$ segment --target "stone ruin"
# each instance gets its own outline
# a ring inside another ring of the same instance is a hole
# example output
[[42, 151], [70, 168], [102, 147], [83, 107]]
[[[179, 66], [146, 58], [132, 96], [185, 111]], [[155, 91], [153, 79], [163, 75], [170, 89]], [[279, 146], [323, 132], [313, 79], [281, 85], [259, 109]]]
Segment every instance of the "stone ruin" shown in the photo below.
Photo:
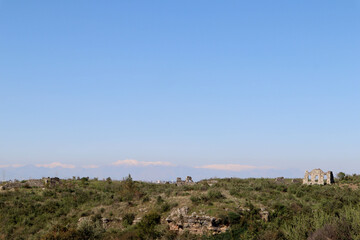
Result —
[[[181, 234], [187, 231], [192, 234], [201, 235], [209, 233], [213, 235], [226, 232], [229, 228], [229, 225], [224, 223], [224, 221], [220, 218], [215, 217], [206, 215], [204, 211], [194, 212], [193, 211], [190, 215], [189, 208], [190, 207], [185, 206], [172, 210], [170, 214], [165, 220], [167, 222], [170, 231], [174, 231]], [[270, 213], [265, 208], [261, 208], [259, 213], [261, 218], [263, 222], [268, 222]], [[249, 212], [250, 209], [241, 208], [240, 211], [245, 211]], [[229, 211], [229, 209], [225, 209], [225, 211]]]
[[332, 171], [324, 172], [320, 169], [315, 169], [310, 172], [306, 171], [305, 174], [303, 181], [303, 184], [312, 185], [320, 185], [333, 184], [334, 182], [334, 177]]
[[285, 178], [283, 177], [278, 177], [275, 179], [275, 183], [282, 184], [286, 183], [285, 182]]
[[193, 181], [191, 176], [187, 176], [185, 180], [184, 181], [179, 177], [177, 178], [176, 183], [177, 186], [184, 185], [191, 185], [195, 184], [194, 181]]
[[192, 234], [205, 234], [206, 232], [210, 232], [213, 234], [219, 233], [223, 233], [230, 228], [222, 223], [221, 219], [205, 215], [204, 211], [198, 215], [196, 212], [189, 214], [189, 208], [186, 206], [180, 208], [173, 210], [170, 214], [165, 220], [168, 224], [170, 231], [174, 231], [180, 234], [187, 230]]
[[3, 190], [6, 190], [18, 188], [22, 188], [22, 187], [26, 188], [30, 188], [35, 187], [42, 188], [44, 187], [44, 183], [43, 180], [39, 179], [28, 179], [30, 180], [18, 181], [19, 180], [11, 181], [8, 182], [0, 188]]
[[53, 178], [47, 177], [49, 178], [43, 178], [44, 184], [49, 187], [54, 187], [60, 184], [61, 182], [61, 180], [57, 177]]
[[45, 186], [50, 187], [54, 187], [60, 184], [61, 182], [61, 180], [59, 178], [55, 177], [56, 178], [52, 178], [48, 177], [50, 178], [35, 179], [31, 179], [22, 181], [15, 180], [13, 181], [9, 181], [2, 186], [0, 188], [2, 190], [7, 190], [19, 188], [34, 188], [32, 187], [39, 188], [44, 188]]

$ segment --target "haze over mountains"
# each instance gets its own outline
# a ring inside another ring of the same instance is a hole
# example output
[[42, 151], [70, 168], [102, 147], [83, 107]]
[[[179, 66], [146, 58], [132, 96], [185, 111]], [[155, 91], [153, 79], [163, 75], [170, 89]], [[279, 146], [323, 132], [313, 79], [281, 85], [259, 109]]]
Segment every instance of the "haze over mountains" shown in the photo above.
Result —
[[159, 180], [170, 181], [176, 180], [176, 177], [180, 177], [184, 178], [189, 175], [196, 181], [207, 178], [216, 177], [236, 177], [240, 178], [257, 177], [276, 177], [280, 176], [289, 177], [303, 177], [303, 171], [299, 169], [287, 169], [251, 168], [253, 166], [245, 166], [246, 170], [239, 169], [240, 165], [239, 164], [237, 170], [234, 165], [228, 166], [235, 168], [232, 170], [228, 170], [182, 166], [174, 166], [176, 165], [164, 166], [159, 165], [137, 166], [124, 165], [118, 166], [111, 165], [97, 166], [64, 166], [54, 163], [49, 166], [26, 165], [4, 166], [0, 169], [1, 176], [1, 180], [7, 180], [16, 179], [21, 180], [26, 179], [46, 177], [51, 177], [70, 178], [74, 176], [84, 177], [88, 177], [92, 178], [96, 177], [100, 179], [109, 177], [120, 180], [127, 176], [130, 173], [135, 180], [155, 181]]

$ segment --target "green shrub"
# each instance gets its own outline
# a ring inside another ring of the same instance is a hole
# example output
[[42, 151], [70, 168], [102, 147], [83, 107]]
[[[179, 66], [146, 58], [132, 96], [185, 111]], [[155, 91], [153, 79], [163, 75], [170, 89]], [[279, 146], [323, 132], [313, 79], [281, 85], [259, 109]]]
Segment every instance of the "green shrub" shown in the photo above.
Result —
[[162, 204], [164, 201], [160, 195], [157, 197], [156, 203], [158, 204]]
[[150, 197], [146, 195], [147, 196], [143, 197], [142, 202], [145, 203], [150, 201]]
[[138, 237], [141, 239], [156, 239], [160, 237], [161, 235], [161, 233], [157, 230], [155, 229], [156, 225], [160, 224], [160, 222], [161, 216], [157, 213], [151, 213], [149, 214], [144, 216], [144, 217], [138, 225]]
[[87, 239], [91, 240], [100, 239], [102, 234], [104, 233], [104, 230], [99, 222], [94, 222], [89, 220], [85, 220], [81, 222], [80, 222], [77, 228], [77, 232], [79, 237], [79, 239]]
[[225, 198], [220, 191], [216, 190], [209, 190], [207, 193], [208, 198], [212, 200], [218, 200], [223, 199]]
[[94, 222], [100, 222], [102, 218], [101, 214], [99, 213], [94, 214], [96, 215], [91, 216], [91, 220]]
[[197, 196], [191, 196], [190, 199], [192, 202], [192, 203], [196, 204], [200, 203], [200, 198]]
[[208, 196], [202, 194], [198, 196], [191, 196], [190, 199], [194, 204], [204, 203], [208, 203], [210, 202], [210, 198], [209, 200]]
[[169, 211], [171, 207], [169, 203], [165, 202], [166, 203], [161, 204], [160, 211], [161, 213]]
[[124, 215], [123, 218], [123, 226], [127, 227], [128, 226], [132, 225], [135, 218], [135, 214], [132, 213], [128, 213]]
[[230, 224], [235, 225], [233, 224], [238, 224], [240, 223], [241, 215], [237, 213], [233, 212], [229, 212], [228, 215], [228, 220]]
[[344, 172], [340, 172], [337, 174], [337, 178], [340, 180], [344, 180], [344, 179], [346, 175]]

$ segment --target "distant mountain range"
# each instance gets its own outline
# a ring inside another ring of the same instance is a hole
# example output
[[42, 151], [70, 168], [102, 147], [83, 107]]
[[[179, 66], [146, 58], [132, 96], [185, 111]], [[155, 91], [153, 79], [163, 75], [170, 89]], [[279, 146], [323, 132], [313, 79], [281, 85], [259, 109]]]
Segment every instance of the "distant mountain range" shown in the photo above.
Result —
[[73, 176], [78, 177], [88, 177], [92, 178], [96, 177], [100, 179], [110, 177], [115, 180], [120, 180], [131, 174], [134, 180], [157, 181], [157, 180], [170, 181], [175, 181], [177, 177], [186, 178], [186, 176], [191, 176], [195, 181], [215, 177], [226, 177], [249, 178], [253, 177], [256, 178], [272, 178], [281, 176], [289, 178], [302, 178], [304, 172], [299, 169], [252, 169], [241, 171], [237, 171], [221, 170], [198, 168], [182, 166], [104, 166], [89, 168], [78, 167], [70, 168], [56, 167], [50, 168], [44, 167], [40, 167], [33, 165], [24, 165], [26, 166], [8, 167], [4, 167], [0, 168], [0, 180], [5, 180], [16, 179], [21, 180], [34, 178], [49, 177], [72, 178]]

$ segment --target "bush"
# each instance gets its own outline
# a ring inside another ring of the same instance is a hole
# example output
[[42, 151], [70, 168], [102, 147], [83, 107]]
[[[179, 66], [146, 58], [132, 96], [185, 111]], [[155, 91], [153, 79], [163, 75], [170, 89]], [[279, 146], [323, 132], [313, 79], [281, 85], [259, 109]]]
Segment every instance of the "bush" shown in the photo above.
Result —
[[225, 198], [220, 191], [216, 190], [209, 190], [207, 193], [208, 198], [212, 200], [218, 200], [223, 199]]
[[158, 204], [162, 204], [164, 201], [161, 196], [158, 196], [156, 202]]
[[234, 212], [230, 212], [229, 214], [228, 212], [228, 219], [229, 223], [233, 225], [235, 224], [239, 224], [240, 222], [241, 217], [240, 214]]
[[150, 201], [150, 197], [149, 196], [145, 196], [142, 200], [143, 203], [148, 202]]
[[85, 220], [81, 222], [80, 222], [78, 226], [77, 231], [80, 240], [81, 239], [90, 239], [88, 240], [98, 239], [100, 238], [104, 231], [104, 230], [102, 227], [100, 222], [94, 222], [89, 220]]
[[343, 220], [332, 224], [327, 224], [325, 225], [321, 228], [312, 233], [308, 239], [309, 240], [324, 240], [331, 239], [348, 240], [353, 239], [350, 233], [351, 233], [351, 227], [349, 223]]
[[340, 172], [337, 174], [337, 178], [340, 180], [344, 180], [344, 179], [346, 175], [344, 172]]
[[210, 198], [209, 200], [208, 196], [201, 194], [203, 195], [195, 196], [191, 196], [190, 199], [194, 204], [205, 203], [210, 203]]
[[200, 203], [200, 198], [197, 196], [191, 196], [190, 199], [192, 202], [192, 203], [196, 204]]
[[169, 203], [166, 202], [162, 204], [160, 208], [160, 210], [162, 213], [165, 212], [169, 211], [171, 207]]
[[106, 177], [106, 182], [109, 184], [113, 183], [112, 182], [112, 180], [109, 176], [107, 179]]
[[156, 239], [160, 237], [161, 236], [160, 232], [155, 229], [156, 225], [160, 224], [161, 216], [157, 213], [151, 213], [149, 214], [144, 216], [144, 217], [138, 225], [138, 237], [141, 239]]
[[59, 223], [58, 225], [56, 225], [47, 233], [40, 238], [43, 240], [66, 240], [70, 239], [75, 240], [80, 240], [81, 238], [80, 233], [74, 228], [60, 225]]
[[143, 195], [143, 194], [136, 185], [132, 178], [130, 174], [121, 182], [121, 187], [119, 192], [124, 201], [130, 201], [134, 199], [140, 199]]
[[123, 218], [123, 226], [126, 227], [132, 225], [135, 218], [135, 214], [131, 213], [128, 213], [124, 215]]

